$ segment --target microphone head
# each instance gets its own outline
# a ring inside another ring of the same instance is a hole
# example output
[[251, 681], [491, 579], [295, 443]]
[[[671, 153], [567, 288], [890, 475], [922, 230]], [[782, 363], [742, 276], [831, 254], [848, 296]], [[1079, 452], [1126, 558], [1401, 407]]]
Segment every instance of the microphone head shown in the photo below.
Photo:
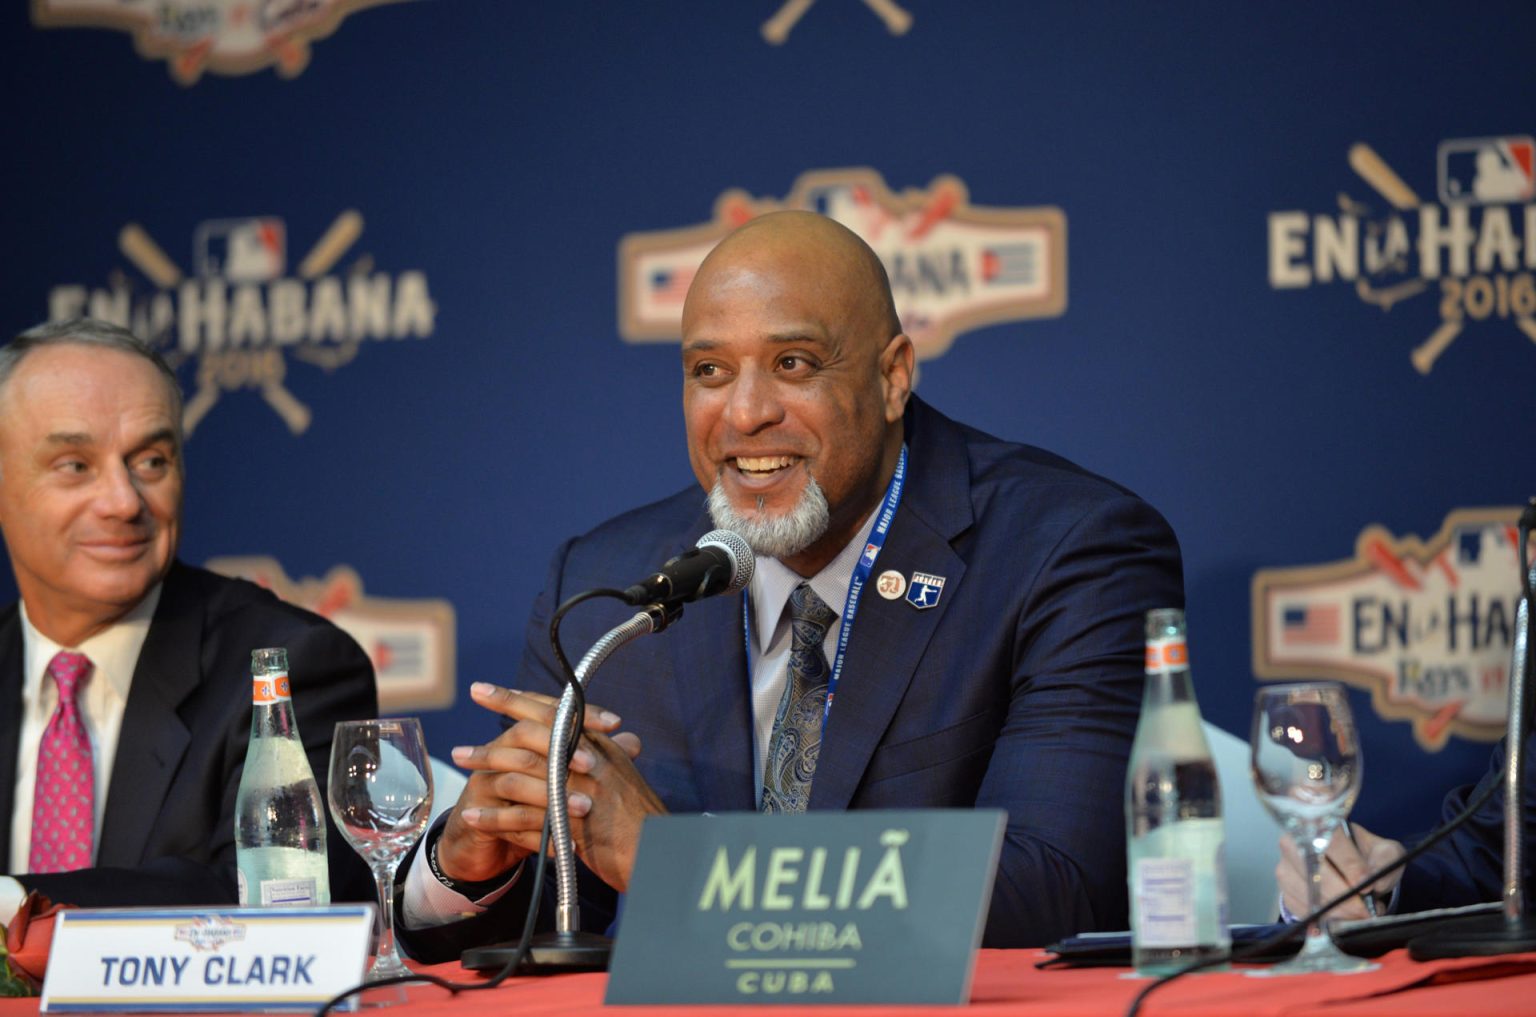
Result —
[[696, 547], [702, 549], [707, 547], [718, 548], [728, 557], [731, 563], [732, 571], [728, 586], [719, 592], [728, 593], [739, 591], [749, 583], [755, 571], [755, 557], [751, 548], [743, 537], [732, 531], [724, 529], [716, 529], [705, 534], [697, 541]]

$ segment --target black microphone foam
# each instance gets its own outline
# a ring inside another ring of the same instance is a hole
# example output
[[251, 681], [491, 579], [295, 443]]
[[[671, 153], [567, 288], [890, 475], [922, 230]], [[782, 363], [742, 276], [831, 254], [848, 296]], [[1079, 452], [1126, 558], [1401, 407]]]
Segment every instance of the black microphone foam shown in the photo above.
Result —
[[739, 591], [747, 585], [755, 570], [755, 558], [747, 542], [732, 530], [716, 529], [702, 536], [694, 548], [666, 562], [660, 570], [624, 591], [625, 600], [636, 606], [652, 604], [679, 605], [717, 594]]

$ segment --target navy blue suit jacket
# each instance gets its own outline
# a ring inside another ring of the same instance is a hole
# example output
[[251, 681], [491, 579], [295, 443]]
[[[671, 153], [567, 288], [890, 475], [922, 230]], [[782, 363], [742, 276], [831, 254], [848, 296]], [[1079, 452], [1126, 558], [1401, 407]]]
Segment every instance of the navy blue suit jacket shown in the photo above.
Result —
[[[265, 646], [288, 648], [295, 718], [323, 796], [335, 722], [378, 715], [372, 663], [352, 638], [321, 617], [284, 602], [260, 587], [176, 562], [166, 576], [157, 608], [135, 667], [105, 806], [96, 867], [75, 872], [17, 876], [18, 881], [58, 902], [87, 906], [234, 904], [236, 897], [234, 828], [235, 800], [246, 754], [252, 713], [250, 651]], [[20, 617], [14, 604], [0, 611], [0, 873], [10, 873], [9, 853], [21, 710], [22, 638]], [[327, 817], [333, 900], [374, 900], [372, 876]]]
[[[984, 942], [990, 946], [1040, 945], [1079, 931], [1127, 926], [1123, 784], [1143, 686], [1145, 610], [1183, 605], [1181, 561], [1175, 537], [1160, 515], [1132, 494], [1053, 455], [965, 428], [913, 398], [906, 416], [910, 478], [875, 571], [926, 572], [945, 578], [937, 605], [923, 611], [865, 588], [811, 789], [810, 809], [994, 806], [1008, 811], [1008, 822]], [[673, 812], [754, 810], [753, 741], [741, 596], [695, 602], [670, 629], [621, 649], [591, 679], [588, 700], [614, 710], [644, 742], [637, 768]], [[560, 548], [529, 625], [518, 687], [559, 694], [547, 633], [551, 610], [576, 591], [635, 582], [712, 528], [698, 487], [621, 516]], [[422, 959], [447, 958], [466, 945], [511, 937], [520, 926], [525, 893], [510, 893], [487, 915], [406, 939]], [[572, 660], [633, 610], [605, 600], [567, 614], [560, 635]], [[583, 924], [600, 932], [612, 917], [612, 893], [583, 871]]]

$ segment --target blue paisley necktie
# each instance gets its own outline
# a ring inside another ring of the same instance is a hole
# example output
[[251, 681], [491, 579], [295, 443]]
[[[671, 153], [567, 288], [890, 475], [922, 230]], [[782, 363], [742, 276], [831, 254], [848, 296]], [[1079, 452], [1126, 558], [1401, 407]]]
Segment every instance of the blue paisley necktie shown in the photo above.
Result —
[[803, 582], [790, 595], [792, 639], [788, 681], [776, 714], [765, 768], [761, 810], [765, 813], [800, 813], [806, 810], [818, 757], [830, 670], [822, 647], [828, 630], [837, 615]]

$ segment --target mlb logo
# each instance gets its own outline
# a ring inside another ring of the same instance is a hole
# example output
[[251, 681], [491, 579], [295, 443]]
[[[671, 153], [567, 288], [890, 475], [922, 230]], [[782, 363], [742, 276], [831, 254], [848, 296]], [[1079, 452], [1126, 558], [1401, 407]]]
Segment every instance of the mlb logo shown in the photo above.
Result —
[[251, 217], [206, 221], [198, 225], [194, 235], [194, 255], [199, 275], [205, 278], [220, 277], [235, 283], [253, 283], [270, 281], [281, 277], [285, 269], [286, 244], [284, 222], [277, 217]]
[[918, 572], [914, 572], [905, 599], [915, 607], [921, 609], [932, 608], [938, 604], [945, 581], [945, 577]]
[[[1455, 531], [1456, 564], [1465, 569], [1479, 568], [1490, 559], [1490, 555], [1513, 548], [1518, 549], [1518, 535], [1511, 525], [1489, 524], [1484, 526], [1460, 528]], [[1500, 561], [1494, 563], [1493, 568], [1502, 568], [1504, 564]]]
[[1456, 536], [1457, 554], [1457, 564], [1464, 566], [1474, 566], [1478, 564], [1482, 554], [1483, 535], [1482, 530], [1478, 529], [1463, 529], [1458, 531]]
[[879, 549], [877, 545], [873, 543], [868, 543], [865, 548], [861, 557], [864, 563], [872, 565], [876, 558]]
[[805, 199], [806, 208], [823, 216], [837, 220], [848, 226], [854, 220], [854, 216], [869, 211], [872, 205], [870, 196], [865, 188], [840, 183], [816, 186], [808, 190]]
[[1446, 140], [1439, 145], [1439, 192], [1444, 204], [1493, 204], [1526, 202], [1536, 195], [1536, 140], [1529, 135], [1488, 138]]

